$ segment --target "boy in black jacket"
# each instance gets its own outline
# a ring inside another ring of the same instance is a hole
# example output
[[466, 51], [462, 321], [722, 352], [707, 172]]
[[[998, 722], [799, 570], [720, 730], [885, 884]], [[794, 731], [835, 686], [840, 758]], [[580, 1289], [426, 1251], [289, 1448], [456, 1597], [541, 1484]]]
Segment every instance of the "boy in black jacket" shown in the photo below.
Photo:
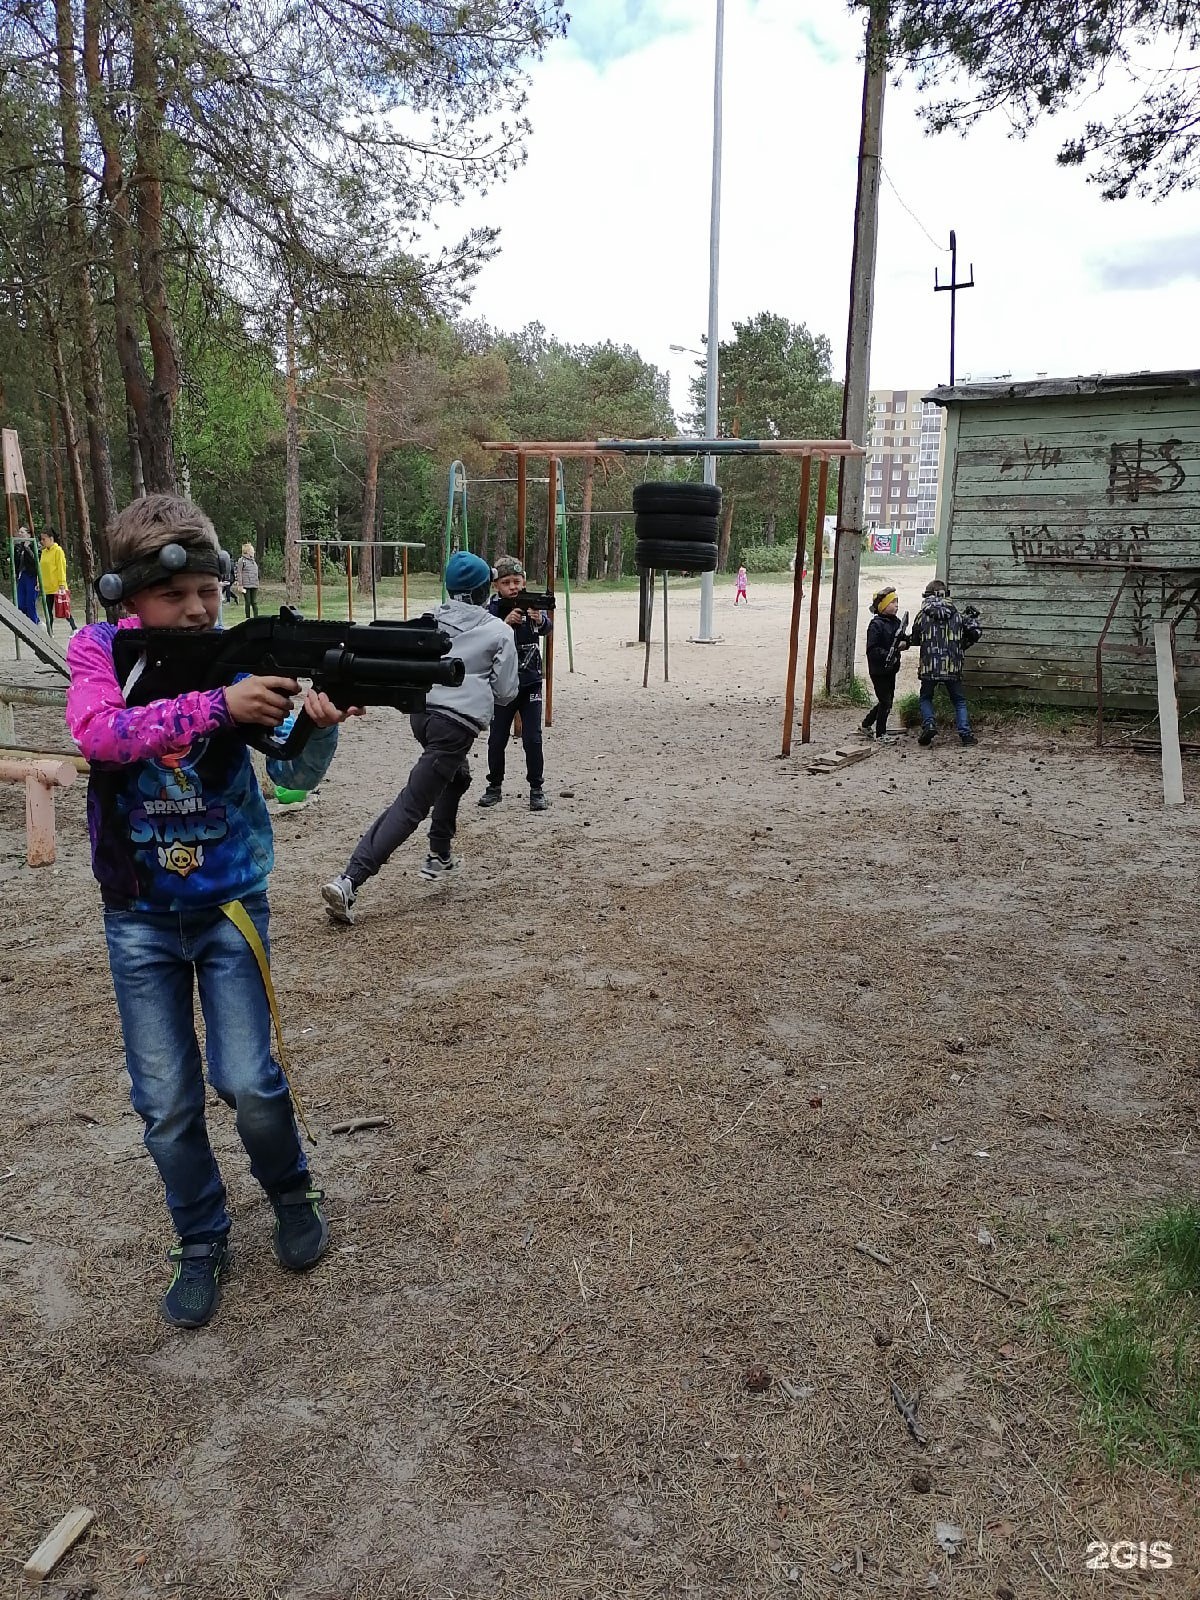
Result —
[[904, 624], [898, 617], [898, 597], [895, 588], [888, 587], [877, 592], [871, 602], [872, 619], [867, 630], [866, 645], [868, 671], [878, 700], [860, 724], [867, 734], [881, 740], [885, 737], [887, 719], [895, 699], [895, 689], [900, 663], [900, 651], [908, 647], [909, 641], [904, 630]]
[[488, 605], [489, 611], [513, 628], [519, 667], [519, 689], [516, 701], [496, 706], [488, 740], [488, 781], [478, 804], [486, 809], [501, 801], [506, 762], [506, 749], [517, 714], [521, 716], [521, 732], [530, 792], [529, 806], [532, 811], [545, 811], [549, 804], [544, 791], [544, 763], [542, 739], [542, 689], [543, 679], [541, 639], [552, 631], [551, 614], [538, 610], [522, 611], [511, 604], [527, 585], [524, 567], [516, 557], [501, 555], [494, 568], [496, 591]]

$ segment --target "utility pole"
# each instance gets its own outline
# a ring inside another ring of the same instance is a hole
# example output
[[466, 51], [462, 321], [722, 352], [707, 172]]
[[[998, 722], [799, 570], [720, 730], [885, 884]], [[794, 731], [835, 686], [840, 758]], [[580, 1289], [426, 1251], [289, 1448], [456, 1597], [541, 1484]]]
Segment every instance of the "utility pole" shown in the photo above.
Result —
[[[712, 182], [711, 192], [708, 327], [706, 345], [705, 424], [706, 438], [716, 438], [718, 424], [718, 366], [719, 350], [718, 327], [718, 283], [721, 193], [723, 46], [724, 0], [716, 0], [716, 21], [714, 87]], [[714, 573], [708, 572], [702, 575], [698, 634], [694, 643], [716, 643], [713, 627]], [[716, 484], [716, 458], [705, 456], [703, 477], [705, 484]]]
[[969, 268], [970, 275], [968, 281], [958, 281], [957, 276], [957, 247], [955, 230], [950, 230], [951, 273], [950, 282], [946, 284], [939, 283], [937, 270], [935, 266], [935, 292], [949, 292], [951, 296], [950, 307], [950, 341], [949, 386], [955, 387], [956, 311], [957, 293], [975, 286], [972, 263]]
[[[880, 180], [882, 123], [887, 70], [887, 0], [872, 0], [868, 17], [851, 277], [842, 427], [842, 436], [862, 446], [866, 443]], [[865, 456], [842, 458], [838, 478], [837, 517], [832, 586], [833, 591], [826, 679], [827, 693], [851, 680], [855, 666], [865, 475]], [[823, 538], [823, 529], [816, 529], [816, 538]]]

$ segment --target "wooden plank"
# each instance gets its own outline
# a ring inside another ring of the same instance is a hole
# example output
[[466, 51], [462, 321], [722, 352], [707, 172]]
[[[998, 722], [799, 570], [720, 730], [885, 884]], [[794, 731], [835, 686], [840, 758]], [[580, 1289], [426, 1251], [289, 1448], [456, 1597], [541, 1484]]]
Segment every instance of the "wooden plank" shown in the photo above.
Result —
[[33, 623], [6, 597], [0, 594], [0, 623], [7, 627], [43, 661], [65, 677], [70, 677], [64, 653], [54, 644], [47, 632]]
[[1175, 675], [1173, 628], [1169, 620], [1155, 622], [1154, 631], [1164, 799], [1164, 805], [1171, 806], [1184, 804], [1184, 796]]
[[874, 753], [871, 745], [859, 748], [839, 748], [833, 751], [823, 753], [811, 759], [808, 765], [809, 774], [830, 773], [869, 758]]
[[41, 1579], [47, 1577], [92, 1524], [95, 1518], [94, 1512], [86, 1507], [76, 1507], [65, 1515], [25, 1563], [23, 1571], [26, 1577]]

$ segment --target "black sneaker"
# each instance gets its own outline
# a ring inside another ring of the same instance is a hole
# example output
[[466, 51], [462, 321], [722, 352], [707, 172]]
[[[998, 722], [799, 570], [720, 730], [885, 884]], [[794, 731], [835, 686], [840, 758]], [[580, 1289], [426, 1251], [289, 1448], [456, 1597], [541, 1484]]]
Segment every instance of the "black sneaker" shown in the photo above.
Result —
[[934, 726], [929, 725], [923, 727], [918, 737], [918, 744], [922, 746], [927, 746], [931, 744], [935, 736], [936, 730]]
[[304, 1272], [314, 1267], [329, 1246], [329, 1228], [320, 1203], [326, 1198], [323, 1190], [313, 1187], [293, 1190], [271, 1197], [271, 1203], [277, 1219], [272, 1242], [275, 1256], [282, 1266], [293, 1272]]
[[530, 791], [529, 807], [531, 811], [543, 811], [549, 808], [549, 802], [542, 788], [535, 788]]
[[488, 808], [494, 806], [502, 800], [502, 791], [500, 786], [489, 783], [478, 801], [478, 805], [483, 808]]
[[963, 746], [972, 746], [977, 745], [978, 741], [976, 736], [971, 732], [967, 732], [960, 735], [961, 742]]
[[188, 1243], [179, 1242], [166, 1253], [174, 1265], [174, 1275], [161, 1303], [161, 1315], [170, 1325], [182, 1328], [198, 1328], [207, 1324], [215, 1314], [221, 1299], [220, 1279], [228, 1257], [228, 1240], [224, 1235], [216, 1240]]

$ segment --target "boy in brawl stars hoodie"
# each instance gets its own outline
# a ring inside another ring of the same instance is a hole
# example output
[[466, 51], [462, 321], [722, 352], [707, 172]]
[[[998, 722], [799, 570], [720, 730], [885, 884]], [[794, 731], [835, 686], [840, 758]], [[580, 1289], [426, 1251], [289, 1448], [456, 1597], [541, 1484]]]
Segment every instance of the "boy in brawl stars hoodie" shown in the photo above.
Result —
[[[162, 1179], [179, 1242], [168, 1252], [175, 1271], [160, 1307], [167, 1322], [186, 1329], [205, 1325], [218, 1307], [230, 1225], [224, 1184], [207, 1135], [204, 1070], [193, 1017], [193, 987], [200, 989], [209, 1083], [235, 1113], [237, 1131], [275, 1213], [274, 1249], [281, 1266], [298, 1273], [316, 1265], [329, 1243], [321, 1190], [312, 1185], [285, 1075], [271, 1052], [267, 877], [273, 865], [272, 831], [242, 729], [282, 724], [300, 687], [293, 678], [251, 675], [232, 685], [129, 707], [114, 664], [114, 639], [119, 629], [142, 626], [205, 630], [216, 627], [220, 608], [219, 545], [211, 523], [198, 506], [174, 496], [157, 494], [132, 502], [107, 530], [113, 569], [100, 579], [101, 598], [133, 615], [79, 629], [68, 646], [67, 725], [89, 763], [88, 823], [134, 1106], [145, 1126], [144, 1141]], [[325, 775], [344, 713], [310, 689], [304, 707], [319, 730], [296, 760], [267, 763], [272, 781], [308, 788]]]
[[322, 895], [328, 915], [337, 922], [352, 923], [357, 892], [430, 815], [429, 850], [419, 874], [431, 882], [458, 870], [462, 859], [451, 854], [460, 802], [471, 782], [468, 754], [477, 737], [490, 727], [496, 706], [515, 701], [519, 690], [518, 658], [512, 629], [486, 609], [493, 573], [487, 562], [465, 550], [452, 555], [444, 573], [449, 600], [432, 609], [433, 622], [454, 640], [449, 655], [463, 660], [466, 671], [461, 685], [430, 688], [425, 711], [413, 713], [409, 722], [422, 750], [403, 790], [361, 837], [342, 873], [323, 886]]

